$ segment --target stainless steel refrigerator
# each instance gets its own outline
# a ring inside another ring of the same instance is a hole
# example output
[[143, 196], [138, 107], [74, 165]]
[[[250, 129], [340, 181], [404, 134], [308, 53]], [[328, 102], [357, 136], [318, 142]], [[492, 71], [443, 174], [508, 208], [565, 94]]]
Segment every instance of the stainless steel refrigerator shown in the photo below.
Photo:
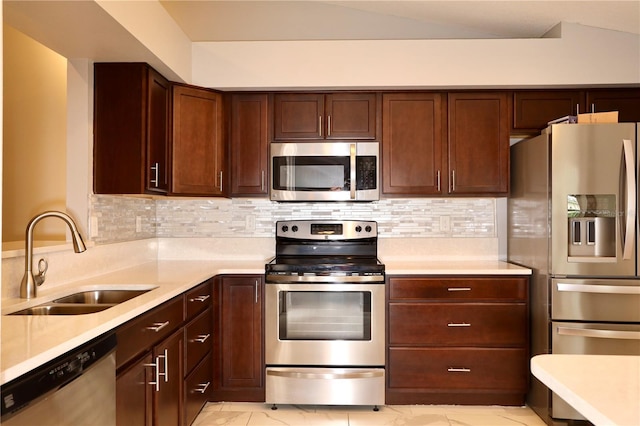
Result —
[[[556, 124], [545, 129], [540, 136], [518, 142], [511, 147], [511, 192], [508, 202], [508, 261], [532, 268], [531, 295], [531, 356], [548, 353], [569, 354], [627, 354], [640, 355], [640, 291], [638, 241], [638, 181], [639, 160], [637, 155], [639, 123], [614, 123], [610, 124]], [[585, 419], [532, 376], [528, 404], [548, 423], [561, 419]]]

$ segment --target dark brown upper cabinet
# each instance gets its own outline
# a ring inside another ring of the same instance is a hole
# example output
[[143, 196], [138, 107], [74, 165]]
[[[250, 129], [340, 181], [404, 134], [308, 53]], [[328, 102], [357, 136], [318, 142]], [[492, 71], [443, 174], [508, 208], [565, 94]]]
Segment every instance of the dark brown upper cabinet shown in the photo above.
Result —
[[198, 87], [179, 84], [174, 84], [172, 88], [172, 148], [171, 153], [172, 167], [171, 194], [178, 195], [217, 196], [225, 195], [226, 188], [225, 169], [225, 147], [223, 131], [222, 95], [214, 91]]
[[95, 63], [94, 68], [94, 191], [98, 194], [166, 194], [169, 187], [169, 138], [170, 82], [148, 65], [143, 63]]
[[379, 111], [377, 93], [366, 93], [346, 92], [344, 93], [299, 93], [275, 94], [273, 105], [274, 127], [273, 140], [280, 141], [328, 139], [326, 140], [377, 140], [377, 118]]
[[231, 99], [230, 135], [231, 171], [231, 196], [268, 196], [268, 128], [267, 124], [268, 118], [268, 94], [232, 94]]

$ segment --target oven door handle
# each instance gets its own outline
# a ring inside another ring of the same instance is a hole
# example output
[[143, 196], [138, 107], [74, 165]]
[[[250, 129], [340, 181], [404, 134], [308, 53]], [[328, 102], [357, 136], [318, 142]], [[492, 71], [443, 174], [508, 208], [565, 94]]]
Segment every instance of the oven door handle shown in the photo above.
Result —
[[634, 331], [603, 330], [601, 329], [584, 329], [565, 327], [559, 326], [557, 330], [559, 335], [577, 336], [582, 337], [616, 339], [635, 340], [640, 340], [640, 332]]
[[292, 370], [273, 370], [267, 369], [266, 374], [272, 376], [276, 376], [288, 378], [303, 379], [325, 379], [329, 380], [338, 379], [352, 379], [367, 378], [380, 377], [384, 376], [384, 372], [381, 370], [372, 371], [348, 372], [341, 373], [337, 372], [302, 372], [298, 370], [290, 369]]
[[350, 144], [350, 198], [355, 201], [356, 197], [356, 155], [357, 153], [356, 148], [356, 144]]

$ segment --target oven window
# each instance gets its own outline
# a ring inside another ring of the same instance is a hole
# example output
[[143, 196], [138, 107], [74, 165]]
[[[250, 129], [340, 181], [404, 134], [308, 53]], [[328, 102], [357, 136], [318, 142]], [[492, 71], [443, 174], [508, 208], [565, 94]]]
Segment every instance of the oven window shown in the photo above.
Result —
[[361, 340], [366, 341], [371, 340], [371, 292], [365, 291], [343, 291], [339, 292], [325, 291], [279, 291], [279, 340]]
[[349, 157], [337, 156], [307, 157], [303, 156], [296, 157], [273, 157], [274, 185], [274, 189], [279, 190], [304, 191], [324, 190], [325, 191], [346, 191], [350, 190], [350, 183], [349, 178], [350, 172]]

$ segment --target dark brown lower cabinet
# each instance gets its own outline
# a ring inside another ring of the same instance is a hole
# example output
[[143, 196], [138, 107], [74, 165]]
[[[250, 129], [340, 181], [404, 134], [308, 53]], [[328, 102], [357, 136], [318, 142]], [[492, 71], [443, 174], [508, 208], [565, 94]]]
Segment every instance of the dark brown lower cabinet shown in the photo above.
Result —
[[118, 345], [116, 352], [116, 422], [118, 426], [189, 426], [208, 399], [212, 380], [211, 355], [212, 344], [211, 329], [211, 280], [206, 282], [119, 327], [117, 331]]
[[211, 397], [212, 401], [232, 401], [265, 402], [263, 332], [263, 275], [225, 275], [216, 277], [214, 284], [214, 328], [213, 371], [214, 382]]
[[152, 363], [152, 355], [149, 353], [134, 364], [124, 371], [118, 374], [116, 384], [116, 424], [119, 426], [152, 425], [152, 394], [153, 390], [149, 383], [152, 381], [151, 372], [147, 366]]
[[397, 276], [390, 278], [388, 287], [387, 374], [386, 404], [467, 404], [490, 405], [523, 405], [528, 387], [529, 332], [528, 327], [528, 277], [501, 276], [489, 277], [478, 276], [436, 277]]

